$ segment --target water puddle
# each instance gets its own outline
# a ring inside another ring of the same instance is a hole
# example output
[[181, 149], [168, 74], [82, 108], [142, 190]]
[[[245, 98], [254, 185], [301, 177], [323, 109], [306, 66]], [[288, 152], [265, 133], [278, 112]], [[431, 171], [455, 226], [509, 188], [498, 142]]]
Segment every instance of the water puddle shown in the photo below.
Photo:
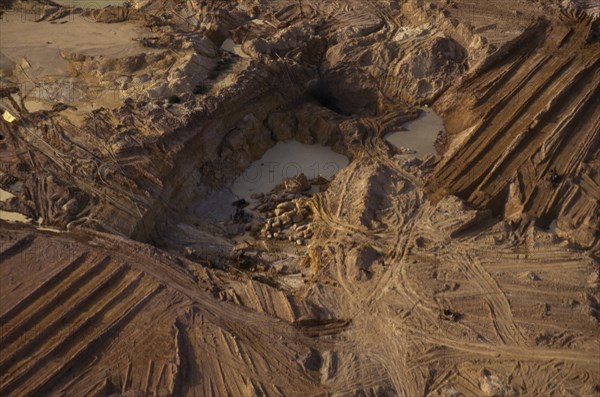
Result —
[[279, 142], [273, 147], [265, 152], [262, 158], [252, 163], [246, 171], [235, 180], [231, 186], [231, 191], [238, 197], [250, 201], [252, 195], [256, 193], [267, 193], [285, 179], [294, 177], [302, 173], [310, 180], [320, 176], [329, 180], [341, 169], [347, 166], [349, 162], [347, 157], [337, 153], [328, 147], [320, 145], [306, 145], [293, 140], [287, 142]]
[[409, 122], [404, 125], [407, 131], [399, 131], [390, 133], [385, 138], [396, 147], [409, 149], [415, 152], [418, 158], [427, 155], [436, 153], [434, 143], [439, 132], [444, 130], [443, 120], [432, 110], [424, 107], [420, 116], [416, 120]]

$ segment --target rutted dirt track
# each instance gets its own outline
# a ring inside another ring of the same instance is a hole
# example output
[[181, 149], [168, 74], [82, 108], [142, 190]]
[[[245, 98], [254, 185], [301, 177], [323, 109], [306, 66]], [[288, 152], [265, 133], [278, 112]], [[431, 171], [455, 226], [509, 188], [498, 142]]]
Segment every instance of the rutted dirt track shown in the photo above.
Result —
[[[319, 210], [317, 242], [309, 250], [323, 268], [302, 290], [292, 294], [246, 278], [200, 268], [195, 264], [163, 254], [146, 246], [105, 235], [75, 233], [76, 240], [50, 235], [31, 236], [25, 229], [5, 229], [2, 253], [2, 305], [3, 393], [18, 395], [51, 395], [62, 391], [75, 396], [96, 393], [159, 395], [314, 395], [323, 393], [354, 394], [357, 390], [384, 395], [434, 395], [454, 390], [469, 395], [481, 395], [488, 378], [499, 377], [499, 387], [514, 394], [563, 393], [568, 390], [591, 394], [600, 376], [595, 295], [598, 281], [597, 264], [583, 252], [559, 245], [549, 233], [532, 231], [523, 241], [491, 218], [489, 226], [464, 226], [480, 215], [454, 200], [445, 200], [435, 208], [424, 202], [411, 183], [398, 176], [388, 181], [394, 201], [381, 211], [383, 227], [375, 234], [337, 213], [337, 206], [315, 204]], [[388, 178], [384, 167], [370, 177]], [[409, 221], [401, 217], [414, 211]]]
[[[139, 40], [153, 50], [151, 60], [94, 60], [71, 53], [67, 58], [76, 73], [70, 78], [111, 80], [114, 75], [85, 71], [105, 63], [143, 85], [120, 83], [128, 98], [119, 108], [94, 110], [77, 126], [66, 116], [64, 103], [50, 111], [30, 112], [23, 106], [19, 72], [3, 75], [2, 108], [17, 116], [16, 121], [0, 120], [0, 186], [16, 196], [0, 203], [0, 208], [26, 214], [38, 227], [0, 222], [0, 396], [600, 396], [599, 138], [600, 134], [600, 10], [586, 1], [560, 4], [493, 0], [485, 7], [474, 1], [441, 2], [353, 1], [245, 1], [240, 3], [139, 1], [129, 11], [119, 8], [81, 14], [101, 22], [142, 24], [153, 35]], [[292, 178], [259, 199], [253, 220], [207, 225], [191, 223], [185, 208], [214, 189], [221, 189], [277, 141], [292, 139], [305, 143], [321, 143], [349, 156], [352, 161], [316, 194], [305, 194], [306, 179]], [[439, 157], [416, 158], [389, 145], [383, 137], [419, 115], [415, 106], [430, 105], [444, 117], [446, 134], [438, 135]], [[249, 58], [240, 58], [217, 48], [229, 35]], [[46, 5], [43, 23], [61, 19], [61, 9]], [[206, 239], [188, 247], [173, 240], [181, 236]], [[303, 229], [302, 240], [275, 237]], [[163, 97], [177, 92], [180, 102], [167, 105]], [[551, 168], [561, 176], [555, 187], [549, 180]], [[42, 230], [38, 226], [60, 227], [61, 234]], [[202, 86], [191, 76], [206, 75]]]

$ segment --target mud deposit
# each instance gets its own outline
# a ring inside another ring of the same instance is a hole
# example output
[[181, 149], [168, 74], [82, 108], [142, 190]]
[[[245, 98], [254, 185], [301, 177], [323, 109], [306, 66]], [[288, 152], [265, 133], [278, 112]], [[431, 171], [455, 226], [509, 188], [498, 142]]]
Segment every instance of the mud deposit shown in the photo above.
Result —
[[0, 4], [0, 305], [0, 396], [184, 396], [352, 396], [443, 397], [600, 396], [600, 90], [600, 10], [596, 1], [441, 0], [423, 1], [324, 0], [216, 1], [133, 0], [128, 7], [65, 8], [51, 2], [13, 0]]

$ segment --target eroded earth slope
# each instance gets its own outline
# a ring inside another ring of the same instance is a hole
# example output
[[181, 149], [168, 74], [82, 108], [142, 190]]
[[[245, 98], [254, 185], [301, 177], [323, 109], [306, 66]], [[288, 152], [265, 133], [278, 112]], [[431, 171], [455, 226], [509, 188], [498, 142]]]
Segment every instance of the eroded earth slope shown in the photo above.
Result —
[[[317, 396], [490, 396], [553, 395], [594, 396], [600, 394], [599, 144], [600, 130], [600, 9], [591, 1], [548, 2], [507, 0], [474, 1], [193, 1], [185, 3], [163, 0], [95, 10], [65, 8], [51, 3], [12, 2], [3, 9], [2, 36], [14, 34], [15, 44], [2, 40], [0, 158], [1, 211], [21, 213], [31, 220], [25, 225], [0, 221], [0, 394], [10, 396]], [[278, 141], [328, 145], [351, 160], [330, 181], [301, 175], [287, 180], [229, 219], [212, 223], [189, 212], [225, 187]], [[54, 60], [51, 67], [38, 63], [14, 18], [21, 15], [38, 30], [89, 23], [97, 33], [127, 32], [133, 44], [125, 50], [106, 41], [98, 48], [80, 49], [56, 35], [46, 51]], [[443, 118], [445, 130], [437, 135], [438, 156], [417, 157], [388, 143], [383, 137], [418, 116], [423, 106], [433, 107]], [[550, 182], [551, 168], [560, 176], [557, 184]], [[51, 87], [74, 86], [68, 93]], [[90, 86], [101, 92], [90, 98]]]

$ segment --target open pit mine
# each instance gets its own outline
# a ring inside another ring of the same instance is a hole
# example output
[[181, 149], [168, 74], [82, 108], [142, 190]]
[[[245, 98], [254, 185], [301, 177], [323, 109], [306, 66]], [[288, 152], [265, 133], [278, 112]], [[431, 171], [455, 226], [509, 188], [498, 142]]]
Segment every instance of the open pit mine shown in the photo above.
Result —
[[360, 396], [435, 397], [600, 396], [600, 2], [593, 0], [119, 0], [1, 0], [0, 17], [0, 396], [63, 397], [224, 396]]

